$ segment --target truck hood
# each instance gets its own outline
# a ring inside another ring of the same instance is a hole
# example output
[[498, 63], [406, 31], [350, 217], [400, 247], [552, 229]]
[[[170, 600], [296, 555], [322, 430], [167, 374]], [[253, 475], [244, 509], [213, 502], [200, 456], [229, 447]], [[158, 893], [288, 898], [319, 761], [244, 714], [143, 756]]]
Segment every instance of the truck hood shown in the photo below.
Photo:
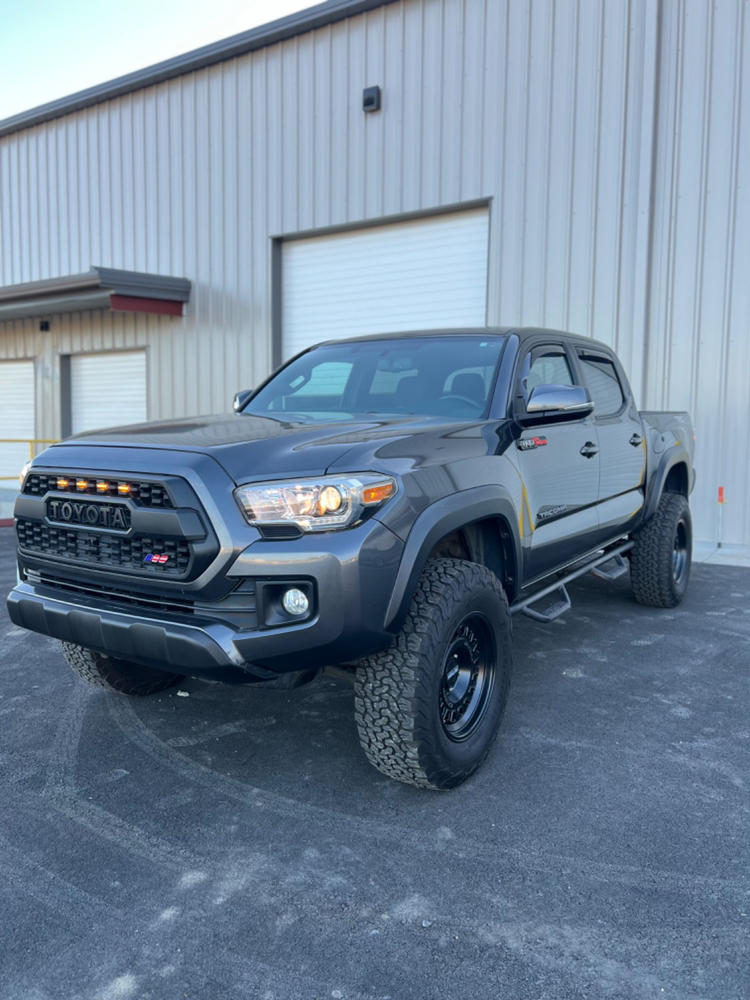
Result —
[[[383, 468], [383, 461], [401, 466], [420, 464], [429, 456], [455, 457], [486, 452], [483, 432], [484, 422], [446, 422], [445, 418], [410, 416], [377, 417], [372, 419], [311, 423], [240, 414], [228, 416], [210, 416], [134, 425], [87, 432], [68, 439], [62, 445], [86, 448], [139, 448], [197, 452], [211, 455], [236, 482], [298, 476], [319, 475], [333, 466], [350, 471]], [[45, 453], [45, 460], [52, 460], [54, 447]]]

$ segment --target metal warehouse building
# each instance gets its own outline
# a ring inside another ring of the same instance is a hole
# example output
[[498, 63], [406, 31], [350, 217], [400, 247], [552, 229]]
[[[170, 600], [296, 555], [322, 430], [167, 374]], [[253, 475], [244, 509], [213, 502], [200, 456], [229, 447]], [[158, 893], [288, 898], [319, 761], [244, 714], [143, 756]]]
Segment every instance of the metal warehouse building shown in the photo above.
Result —
[[[750, 6], [741, 0], [333, 0], [322, 5], [0, 123], [0, 438], [52, 439], [92, 426], [227, 410], [235, 389], [256, 384], [279, 361], [311, 342], [350, 333], [469, 324], [543, 325], [581, 332], [614, 345], [630, 373], [641, 407], [690, 409], [697, 428], [696, 535], [705, 541], [750, 545], [750, 112]], [[0, 475], [16, 473], [28, 448], [4, 444]], [[722, 523], [716, 499], [719, 485], [726, 489]]]

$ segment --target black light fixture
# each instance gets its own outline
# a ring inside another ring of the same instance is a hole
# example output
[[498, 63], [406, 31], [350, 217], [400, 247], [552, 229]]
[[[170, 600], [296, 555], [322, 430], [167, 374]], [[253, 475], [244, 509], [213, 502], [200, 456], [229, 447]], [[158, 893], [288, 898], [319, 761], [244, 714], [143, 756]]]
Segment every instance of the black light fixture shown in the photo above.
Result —
[[362, 108], [366, 113], [380, 111], [381, 105], [381, 90], [380, 86], [373, 86], [363, 89]]
[[50, 329], [50, 324], [49, 320], [43, 319], [45, 320], [40, 320], [39, 325], [39, 330], [42, 332], [48, 332]]

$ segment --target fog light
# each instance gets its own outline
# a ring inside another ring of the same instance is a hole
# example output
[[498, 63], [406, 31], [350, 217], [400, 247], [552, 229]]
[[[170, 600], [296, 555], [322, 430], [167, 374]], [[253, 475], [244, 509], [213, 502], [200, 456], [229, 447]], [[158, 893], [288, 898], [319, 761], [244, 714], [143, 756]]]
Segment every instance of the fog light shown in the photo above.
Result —
[[303, 591], [297, 588], [290, 588], [284, 592], [282, 599], [282, 605], [287, 613], [294, 616], [300, 616], [306, 614], [309, 609], [309, 600]]

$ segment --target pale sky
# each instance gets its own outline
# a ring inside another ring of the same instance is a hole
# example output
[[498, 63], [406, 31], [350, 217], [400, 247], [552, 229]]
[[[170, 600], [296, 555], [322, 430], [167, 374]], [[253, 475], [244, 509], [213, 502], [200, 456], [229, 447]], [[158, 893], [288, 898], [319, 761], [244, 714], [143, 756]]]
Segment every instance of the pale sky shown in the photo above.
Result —
[[0, 0], [0, 119], [150, 65], [314, 5], [317, 0]]

